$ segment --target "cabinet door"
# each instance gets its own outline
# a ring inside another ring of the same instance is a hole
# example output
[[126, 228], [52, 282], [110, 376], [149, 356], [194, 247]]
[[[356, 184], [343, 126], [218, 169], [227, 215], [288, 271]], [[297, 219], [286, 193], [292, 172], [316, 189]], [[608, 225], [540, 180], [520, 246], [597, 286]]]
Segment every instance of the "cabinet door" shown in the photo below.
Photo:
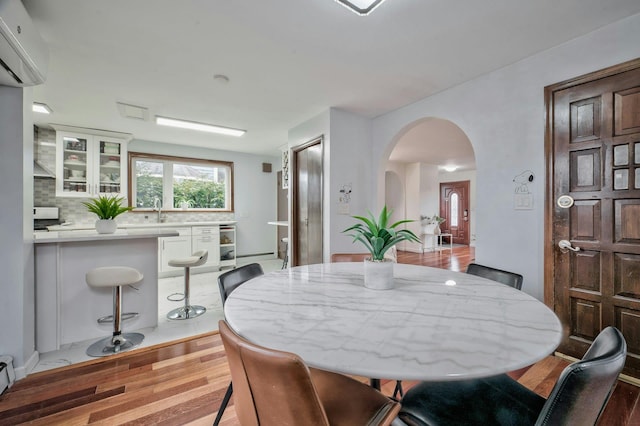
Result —
[[127, 148], [126, 143], [118, 139], [101, 136], [95, 136], [94, 141], [96, 148], [96, 167], [97, 173], [94, 173], [94, 177], [95, 191], [101, 194], [121, 196], [126, 198], [127, 194]]
[[219, 266], [219, 256], [220, 251], [219, 242], [219, 233], [213, 233], [208, 235], [193, 235], [192, 240], [192, 248], [194, 252], [200, 250], [208, 250], [208, 255], [207, 262], [201, 267]]
[[159, 268], [160, 272], [164, 272], [176, 270], [181, 268], [172, 267], [168, 265], [168, 262], [173, 259], [184, 258], [191, 255], [191, 235], [182, 235], [180, 236], [159, 238], [160, 254], [160, 263]]
[[91, 180], [93, 153], [92, 137], [88, 135], [77, 134], [65, 132], [57, 132], [56, 159], [56, 196], [63, 197], [88, 197], [92, 195], [92, 184]]
[[115, 195], [127, 198], [127, 146], [125, 140], [103, 136], [57, 131], [56, 172], [56, 197], [95, 197], [99, 195]]
[[194, 252], [198, 250], [208, 250], [208, 258], [207, 262], [204, 266], [219, 266], [220, 240], [219, 226], [195, 226], [191, 228], [192, 230], [192, 248]]

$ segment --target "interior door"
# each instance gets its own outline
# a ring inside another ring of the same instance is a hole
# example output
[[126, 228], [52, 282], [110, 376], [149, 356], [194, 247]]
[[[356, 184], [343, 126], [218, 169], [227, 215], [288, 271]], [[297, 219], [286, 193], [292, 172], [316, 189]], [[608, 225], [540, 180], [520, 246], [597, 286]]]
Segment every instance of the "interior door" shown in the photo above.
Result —
[[292, 211], [294, 216], [293, 221], [292, 238], [294, 242], [292, 249], [293, 257], [293, 266], [322, 263], [323, 259], [323, 251], [322, 192], [323, 167], [322, 162], [322, 139], [317, 139], [293, 151], [293, 169], [294, 173], [293, 194], [293, 206]]
[[469, 234], [470, 225], [469, 206], [469, 195], [470, 181], [459, 181], [457, 182], [448, 182], [440, 184], [440, 214], [438, 214], [446, 220], [440, 226], [442, 232], [452, 234], [453, 243], [468, 245], [470, 241]]
[[[627, 342], [629, 355], [624, 372], [640, 378], [640, 60], [547, 88], [546, 95], [550, 119], [547, 139], [551, 141], [552, 160], [546, 163], [554, 166], [548, 175], [551, 179], [552, 199], [547, 199], [547, 223], [551, 222], [547, 230], [546, 263], [552, 264], [552, 269], [545, 272], [545, 278], [553, 280], [550, 288], [546, 282], [545, 301], [551, 302], [565, 329], [565, 337], [559, 349], [563, 353], [580, 358], [600, 331], [610, 324], [622, 331]], [[564, 248], [559, 248], [560, 240], [569, 241], [563, 243]]]

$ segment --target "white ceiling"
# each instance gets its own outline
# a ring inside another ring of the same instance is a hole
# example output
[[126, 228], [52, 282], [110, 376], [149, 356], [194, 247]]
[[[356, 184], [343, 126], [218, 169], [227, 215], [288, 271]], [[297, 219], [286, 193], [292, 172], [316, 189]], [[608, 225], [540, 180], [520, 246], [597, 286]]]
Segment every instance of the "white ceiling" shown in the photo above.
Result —
[[[37, 124], [55, 123], [131, 133], [138, 139], [256, 153], [277, 154], [277, 148], [287, 143], [287, 130], [333, 106], [369, 117], [375, 117], [628, 16], [640, 12], [639, 0], [387, 0], [368, 17], [361, 17], [330, 0], [22, 0], [50, 49], [49, 75], [46, 84], [34, 88], [35, 101], [47, 103], [54, 111], [51, 116], [34, 115]], [[240, 138], [160, 127], [151, 122], [120, 117], [115, 102], [123, 102], [148, 108], [151, 117], [159, 115], [244, 129], [248, 132]], [[231, 80], [225, 85], [213, 80], [214, 74], [224, 74]]]

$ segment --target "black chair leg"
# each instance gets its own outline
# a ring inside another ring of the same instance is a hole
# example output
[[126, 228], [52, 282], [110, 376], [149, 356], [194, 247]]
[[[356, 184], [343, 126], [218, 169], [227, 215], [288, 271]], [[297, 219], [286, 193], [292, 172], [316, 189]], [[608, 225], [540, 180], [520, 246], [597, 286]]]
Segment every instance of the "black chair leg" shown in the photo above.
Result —
[[[401, 399], [404, 395], [403, 389], [402, 387], [402, 383], [399, 379], [396, 383], [395, 390], [394, 388], [393, 398], [396, 399]], [[400, 398], [397, 398], [398, 394]]]
[[381, 387], [380, 379], [372, 378], [370, 380], [370, 386], [375, 389], [379, 391], [380, 391]]
[[220, 422], [224, 412], [233, 393], [232, 382], [230, 382], [222, 402], [219, 408], [218, 413], [215, 420], [213, 424], [214, 426], [218, 426]]

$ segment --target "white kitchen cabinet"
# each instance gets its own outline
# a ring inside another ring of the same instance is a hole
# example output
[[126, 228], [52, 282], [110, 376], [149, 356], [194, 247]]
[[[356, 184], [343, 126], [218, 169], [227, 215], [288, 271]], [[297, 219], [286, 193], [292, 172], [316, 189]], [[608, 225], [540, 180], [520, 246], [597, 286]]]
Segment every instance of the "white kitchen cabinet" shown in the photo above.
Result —
[[220, 232], [218, 226], [194, 226], [192, 229], [192, 253], [201, 250], [208, 250], [208, 258], [206, 263], [194, 269], [201, 269], [209, 267], [220, 267]]
[[233, 225], [221, 225], [220, 228], [220, 267], [236, 267], [236, 227]]
[[168, 264], [169, 260], [189, 257], [192, 253], [192, 244], [191, 227], [185, 227], [183, 228], [174, 228], [181, 235], [173, 237], [167, 237], [159, 238], [158, 244], [159, 256], [158, 255], [159, 263], [158, 268], [160, 273], [171, 272], [184, 269], [170, 266]]
[[127, 143], [130, 138], [121, 138], [109, 136], [109, 132], [100, 132], [103, 134], [96, 134], [64, 131], [65, 126], [54, 126], [56, 130], [56, 197], [95, 197], [101, 195], [115, 195], [127, 198]]

